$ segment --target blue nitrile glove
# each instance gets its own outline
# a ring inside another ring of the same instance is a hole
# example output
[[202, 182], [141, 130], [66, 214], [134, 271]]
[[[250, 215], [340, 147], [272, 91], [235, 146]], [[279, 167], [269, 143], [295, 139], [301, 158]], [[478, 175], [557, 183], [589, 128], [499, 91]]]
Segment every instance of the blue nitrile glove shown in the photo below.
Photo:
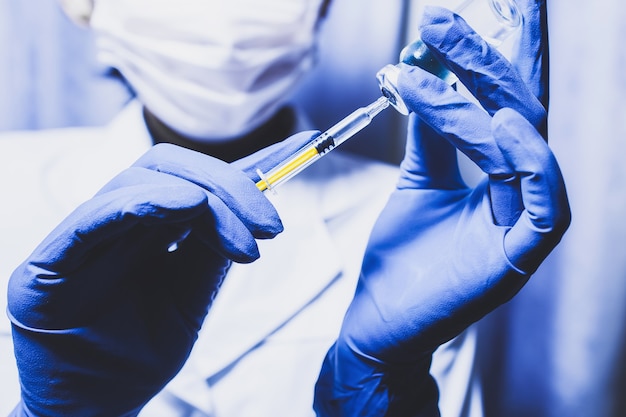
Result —
[[[412, 112], [407, 148], [398, 185], [372, 231], [355, 296], [346, 314], [339, 337], [326, 356], [316, 387], [314, 407], [319, 416], [438, 416], [438, 388], [428, 372], [433, 351], [516, 294], [559, 241], [569, 224], [570, 214], [564, 183], [556, 161], [536, 126], [541, 126], [546, 117], [544, 109], [509, 62], [486, 44], [452, 13], [440, 8], [427, 8], [421, 38], [439, 54], [479, 100], [481, 108], [466, 99], [442, 81], [418, 68], [403, 66], [399, 81], [399, 91]], [[491, 185], [503, 178], [519, 178], [519, 187], [509, 187], [508, 191], [517, 190], [517, 197], [498, 208], [512, 220], [512, 226], [497, 225]], [[473, 189], [464, 185], [455, 156], [458, 147], [490, 176]], [[429, 124], [439, 135], [425, 135], [416, 121], [418, 116]], [[518, 198], [522, 203], [521, 212], [516, 205]]]
[[63, 221], [12, 274], [8, 290], [8, 312], [11, 322], [23, 399], [12, 414], [16, 416], [132, 416], [179, 371], [189, 354], [208, 309], [231, 262], [253, 262], [259, 255], [255, 239], [272, 238], [283, 230], [276, 210], [250, 179], [257, 181], [255, 168], [267, 171], [319, 132], [302, 132], [279, 144], [230, 165], [208, 156], [169, 144], [156, 145], [128, 169], [119, 174], [91, 199], [80, 206]]
[[[487, 48], [476, 34], [471, 34], [465, 22], [442, 9], [428, 8], [425, 13], [422, 31], [422, 38], [436, 56], [458, 75], [460, 81], [481, 98], [482, 107], [492, 115], [499, 109], [506, 106], [515, 109], [523, 115], [547, 138], [548, 70], [548, 50], [545, 1], [519, 0], [517, 4], [524, 16], [524, 22], [516, 44], [512, 67], [508, 62], [502, 60], [500, 54], [492, 48]], [[489, 184], [494, 220], [497, 224], [510, 226], [514, 223], [522, 209], [522, 205], [519, 199], [519, 179], [504, 172], [500, 162], [493, 157], [489, 167], [479, 164], [483, 170], [489, 174], [491, 180]], [[467, 134], [462, 125], [451, 135]], [[429, 128], [421, 126], [422, 134], [427, 134]], [[525, 83], [516, 82], [521, 78]]]

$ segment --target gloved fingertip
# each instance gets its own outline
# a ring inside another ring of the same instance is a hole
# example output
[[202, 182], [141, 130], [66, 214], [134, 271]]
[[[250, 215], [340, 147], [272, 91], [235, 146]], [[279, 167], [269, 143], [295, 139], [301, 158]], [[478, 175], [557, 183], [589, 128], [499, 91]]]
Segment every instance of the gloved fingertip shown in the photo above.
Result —
[[506, 146], [507, 143], [515, 142], [519, 142], [521, 130], [530, 128], [534, 130], [531, 124], [521, 115], [516, 111], [510, 108], [502, 108], [495, 113], [491, 121], [491, 126], [494, 137], [498, 143], [499, 147]]
[[425, 6], [421, 22], [419, 26], [421, 39], [429, 46], [440, 46], [443, 44], [452, 44], [452, 42], [445, 42], [445, 40], [449, 35], [455, 26], [455, 14], [446, 8], [435, 6]]
[[230, 257], [234, 262], [244, 264], [251, 263], [255, 261], [260, 258], [260, 253], [257, 246], [255, 245], [249, 247], [242, 251], [232, 253]]
[[420, 72], [419, 67], [400, 62], [397, 66], [400, 70], [398, 77], [398, 87], [399, 89], [402, 82], [403, 77], [405, 81], [416, 77], [416, 73]]
[[254, 239], [250, 235], [245, 232], [235, 232], [230, 236], [225, 236], [222, 232], [221, 236], [218, 232], [218, 238], [214, 235], [196, 235], [210, 247], [222, 256], [234, 262], [243, 264], [247, 263], [251, 263], [260, 258], [260, 253], [257, 245]]
[[420, 29], [433, 25], [447, 24], [451, 24], [454, 19], [454, 13], [448, 9], [439, 6], [431, 5], [425, 5], [423, 11], [422, 18], [420, 22]]
[[279, 218], [278, 220], [273, 222], [269, 223], [263, 227], [252, 231], [253, 236], [257, 239], [271, 239], [275, 237], [279, 234], [283, 232], [284, 228], [282, 223]]
[[277, 217], [274, 223], [274, 226], [272, 230], [272, 234], [271, 237], [274, 237], [284, 231], [284, 226], [281, 220]]
[[[403, 99], [410, 110], [423, 115], [423, 110], [427, 103], [446, 101], [451, 95], [457, 93], [447, 84], [439, 78], [418, 67], [405, 64], [400, 64], [400, 73], [398, 79], [397, 88], [400, 95]], [[429, 103], [428, 107], [433, 107]]]
[[411, 95], [411, 94], [417, 87], [421, 85], [423, 77], [423, 71], [418, 67], [402, 63], [398, 64], [400, 71], [398, 76], [397, 87], [398, 91], [403, 99]]
[[[547, 114], [542, 108], [537, 112], [531, 112], [523, 115], [515, 110], [510, 108], [502, 108], [495, 113], [492, 122], [492, 129], [496, 135], [498, 130], [504, 133], [508, 131], [510, 136], [515, 131], [517, 135], [520, 132], [533, 132], [532, 134], [536, 136], [534, 133], [536, 131], [545, 140], [546, 135]], [[535, 118], [532, 116], [538, 116]]]
[[284, 229], [280, 216], [273, 204], [267, 199], [267, 195], [260, 194], [256, 188], [252, 190], [254, 194], [250, 195], [242, 200], [248, 202], [244, 212], [240, 210], [238, 211], [240, 219], [245, 223], [252, 236], [257, 239], [270, 239], [281, 233]]
[[494, 114], [492, 118], [492, 126], [494, 127], [507, 122], [508, 119], [517, 117], [514, 115], [518, 114], [516, 111], [510, 108], [504, 108], [500, 109], [495, 113]]

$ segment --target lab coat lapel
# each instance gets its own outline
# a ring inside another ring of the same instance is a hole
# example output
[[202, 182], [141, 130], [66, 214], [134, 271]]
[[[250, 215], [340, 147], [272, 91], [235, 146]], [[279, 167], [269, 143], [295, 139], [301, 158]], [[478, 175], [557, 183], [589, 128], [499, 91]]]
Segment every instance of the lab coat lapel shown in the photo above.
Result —
[[213, 376], [259, 345], [267, 336], [278, 330], [329, 286], [341, 273], [341, 265], [325, 222], [318, 197], [310, 186], [297, 178], [279, 188], [279, 194], [271, 197], [280, 214], [285, 228], [284, 232], [272, 240], [259, 242], [261, 258], [252, 264], [234, 265], [209, 313], [188, 364], [207, 377]]

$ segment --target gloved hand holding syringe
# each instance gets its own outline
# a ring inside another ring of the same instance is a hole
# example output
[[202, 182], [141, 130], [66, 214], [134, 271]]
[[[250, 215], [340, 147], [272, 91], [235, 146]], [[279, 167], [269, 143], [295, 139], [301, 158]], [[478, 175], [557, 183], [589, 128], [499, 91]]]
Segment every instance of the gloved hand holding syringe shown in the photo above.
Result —
[[[396, 86], [400, 70], [399, 65], [389, 65], [384, 67], [378, 72], [377, 77], [383, 96], [367, 106], [358, 109], [320, 135], [293, 155], [271, 170], [265, 173], [257, 170], [260, 180], [255, 184], [260, 191], [271, 189], [293, 177], [311, 164], [370, 124], [373, 118], [391, 104], [402, 114], [407, 115], [409, 112], [398, 92]], [[470, 26], [488, 42], [496, 46], [522, 26], [522, 16], [513, 0], [467, 0], [454, 10], [464, 18]], [[456, 76], [437, 60], [425, 44], [419, 38], [404, 48], [400, 54], [400, 63], [417, 66], [441, 78], [451, 84], [457, 81]]]

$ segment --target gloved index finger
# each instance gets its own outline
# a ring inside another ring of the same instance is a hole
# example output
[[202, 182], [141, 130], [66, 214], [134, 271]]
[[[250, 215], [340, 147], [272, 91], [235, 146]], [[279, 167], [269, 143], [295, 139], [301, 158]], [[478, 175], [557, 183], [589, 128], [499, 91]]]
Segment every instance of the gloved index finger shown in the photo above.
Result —
[[508, 107], [516, 110], [532, 123], [536, 128], [540, 128], [545, 124], [547, 116], [545, 109], [528, 87], [511, 63], [493, 47], [484, 40], [459, 16], [445, 8], [430, 6], [425, 8], [420, 28], [421, 38], [437, 58], [456, 74], [459, 79], [478, 100], [488, 113], [492, 115], [501, 108]]
[[265, 238], [274, 236], [282, 231], [282, 223], [274, 207], [269, 201], [257, 188], [254, 183], [239, 170], [220, 160], [204, 154], [170, 144], [162, 143], [155, 146], [135, 162], [134, 166], [146, 168], [178, 177], [191, 182], [215, 195], [227, 205], [244, 223], [256, 238]]
[[400, 64], [401, 71], [398, 81], [398, 89], [403, 99], [409, 108], [413, 112], [477, 164], [485, 173], [497, 175], [508, 174], [511, 170], [492, 137], [491, 130], [491, 118], [484, 110], [456, 91], [442, 80], [422, 69], [404, 64]]
[[[142, 189], [138, 187], [152, 186], [157, 183], [163, 186], [177, 186], [194, 188], [200, 193], [206, 195], [207, 202], [203, 204], [206, 208], [206, 213], [201, 217], [194, 219], [193, 224], [185, 224], [180, 239], [173, 239], [172, 242], [181, 242], [191, 232], [225, 257], [236, 262], [249, 262], [259, 257], [258, 250], [254, 237], [250, 230], [245, 218], [240, 217], [217, 196], [186, 180], [172, 175], [140, 167], [132, 167], [119, 174], [99, 191], [99, 196], [112, 192], [117, 192], [121, 189]], [[147, 196], [150, 201], [164, 197], [156, 194], [155, 196]], [[260, 236], [258, 238], [270, 238], [275, 236], [269, 234]]]

